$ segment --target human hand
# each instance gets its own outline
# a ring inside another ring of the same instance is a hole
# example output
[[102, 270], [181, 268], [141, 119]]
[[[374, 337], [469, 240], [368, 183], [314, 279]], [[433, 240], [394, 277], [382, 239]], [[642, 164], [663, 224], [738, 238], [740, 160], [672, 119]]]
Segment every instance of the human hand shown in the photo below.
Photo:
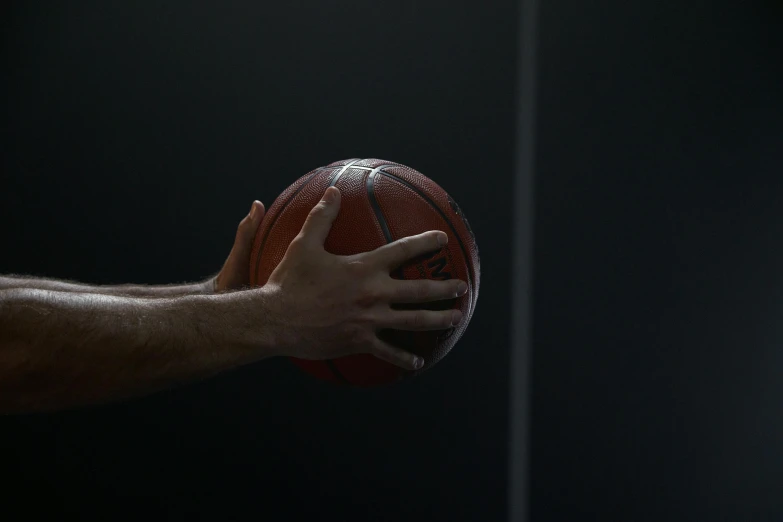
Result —
[[268, 297], [266, 311], [275, 341], [283, 354], [304, 359], [329, 359], [356, 353], [370, 353], [381, 359], [409, 370], [416, 370], [423, 366], [423, 359], [383, 341], [376, 334], [383, 329], [416, 330], [436, 330], [447, 329], [459, 323], [463, 315], [457, 310], [394, 310], [390, 305], [400, 303], [421, 303], [455, 298], [465, 293], [468, 287], [460, 280], [396, 280], [389, 275], [393, 270], [408, 260], [442, 248], [449, 239], [443, 231], [431, 231], [401, 239], [372, 251], [349, 256], [334, 255], [324, 250], [324, 244], [340, 208], [340, 191], [331, 186], [310, 213], [300, 232], [289, 246], [284, 257], [262, 288]]
[[239, 224], [232, 249], [219, 274], [211, 280], [211, 290], [216, 293], [248, 287], [250, 283], [249, 268], [252, 245], [257, 229], [265, 214], [265, 206], [259, 201], [254, 201], [248, 214]]

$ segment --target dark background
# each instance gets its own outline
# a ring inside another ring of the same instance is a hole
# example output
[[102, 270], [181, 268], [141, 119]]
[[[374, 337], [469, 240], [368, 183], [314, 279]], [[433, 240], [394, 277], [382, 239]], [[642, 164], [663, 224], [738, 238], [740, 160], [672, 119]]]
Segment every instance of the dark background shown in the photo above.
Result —
[[[426, 173], [449, 191], [467, 212], [480, 244], [484, 277], [477, 314], [456, 350], [425, 377], [392, 389], [356, 392], [313, 383], [283, 360], [271, 360], [203, 383], [112, 406], [0, 420], [4, 470], [13, 484], [1, 492], [7, 509], [45, 509], [48, 514], [108, 519], [120, 514], [212, 519], [316, 517], [334, 520], [501, 520], [505, 519], [510, 247], [517, 11], [515, 2], [337, 2], [269, 4], [199, 3], [112, 7], [99, 2], [3, 8], [2, 162], [0, 273], [19, 272], [89, 281], [167, 283], [201, 278], [217, 270], [228, 252], [235, 226], [255, 197], [269, 204], [290, 182], [313, 167], [346, 157], [373, 156], [405, 163]], [[537, 112], [530, 498], [531, 520], [783, 520], [783, 414], [781, 294], [783, 179], [782, 11], [778, 2], [646, 2], [553, 0], [540, 3]]]
[[347, 390], [313, 381], [286, 360], [268, 360], [209, 381], [125, 403], [48, 415], [0, 419], [3, 479], [2, 504], [7, 511], [43, 510], [51, 518], [111, 520], [124, 514], [150, 518], [222, 520], [503, 520], [506, 509], [508, 287], [514, 116], [515, 3], [508, 0], [455, 9], [452, 2], [395, 2], [124, 2], [21, 3], [3, 8], [2, 155], [4, 181], [0, 195], [1, 273], [26, 273], [98, 283], [168, 283], [201, 279], [218, 271], [228, 253], [238, 223], [256, 198], [268, 205], [292, 182], [313, 168], [350, 157], [376, 157], [408, 164], [434, 179], [462, 205], [480, 242], [484, 275], [480, 301], [469, 330], [452, 354], [422, 379], [384, 390]]
[[534, 281], [531, 503], [533, 521], [597, 520], [636, 521], [783, 521], [783, 247], [783, 6], [780, 2], [670, 1], [643, 2], [554, 0], [541, 1]]

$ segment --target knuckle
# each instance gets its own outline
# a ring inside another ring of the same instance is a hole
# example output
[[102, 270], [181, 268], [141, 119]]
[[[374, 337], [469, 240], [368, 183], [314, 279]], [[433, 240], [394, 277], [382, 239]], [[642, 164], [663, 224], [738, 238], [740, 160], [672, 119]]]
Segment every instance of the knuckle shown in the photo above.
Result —
[[432, 293], [431, 291], [432, 287], [429, 281], [420, 281], [419, 284], [415, 284], [413, 292], [414, 296], [417, 300], [425, 300], [429, 298]]
[[441, 323], [440, 319], [435, 312], [429, 311], [422, 311], [422, 323], [421, 328], [429, 330], [435, 328], [439, 328]]
[[408, 366], [404, 358], [399, 356], [398, 354], [391, 353], [385, 355], [384, 359], [388, 362], [398, 367], [405, 368]]
[[238, 225], [237, 230], [239, 232], [245, 230], [251, 226], [252, 224], [251, 220], [250, 220], [249, 216], [247, 216], [241, 220]]
[[369, 329], [365, 328], [361, 328], [359, 332], [356, 337], [357, 346], [362, 348], [367, 349], [373, 345], [373, 334]]
[[368, 286], [361, 291], [357, 299], [357, 303], [359, 307], [363, 309], [371, 307], [375, 305], [383, 299], [382, 292], [378, 289], [372, 286]]
[[354, 320], [348, 329], [348, 337], [350, 342], [357, 346], [366, 346], [371, 344], [374, 336], [373, 325], [375, 322], [374, 317], [369, 313], [366, 312], [362, 313], [357, 313]]
[[321, 203], [317, 203], [312, 209], [307, 217], [307, 221], [318, 220], [322, 220], [326, 215], [328, 210], [326, 206]]
[[321, 200], [312, 208], [311, 213], [318, 214], [324, 212], [328, 209], [328, 204], [322, 200]]
[[345, 336], [348, 343], [354, 346], [362, 345], [364, 343], [365, 339], [364, 329], [358, 324], [353, 324], [347, 328]]
[[306, 244], [304, 236], [301, 233], [295, 237], [291, 242], [288, 247], [287, 251], [292, 253], [296, 253], [302, 250], [306, 247]]
[[346, 266], [347, 270], [352, 274], [350, 275], [359, 276], [364, 275], [368, 270], [368, 266], [366, 262], [362, 260], [353, 258], [346, 261]]
[[416, 328], [416, 329], [420, 328], [424, 325], [425, 319], [424, 313], [420, 311], [414, 312], [409, 315], [409, 324], [412, 328]]
[[398, 240], [397, 243], [397, 247], [400, 252], [401, 256], [406, 259], [411, 256], [411, 248], [410, 239], [406, 237]]
[[245, 217], [245, 218], [241, 220], [237, 228], [236, 235], [236, 240], [242, 240], [246, 238], [249, 234], [255, 232], [252, 222], [249, 217]]

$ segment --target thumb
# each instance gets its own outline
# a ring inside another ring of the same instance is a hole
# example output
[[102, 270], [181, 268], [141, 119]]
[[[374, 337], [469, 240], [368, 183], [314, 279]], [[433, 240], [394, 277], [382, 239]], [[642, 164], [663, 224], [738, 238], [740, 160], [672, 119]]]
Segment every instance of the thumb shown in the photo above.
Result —
[[254, 230], [260, 224], [263, 219], [265, 215], [265, 208], [263, 203], [257, 200], [253, 202], [249, 215], [250, 219], [254, 226]]
[[249, 214], [241, 221], [237, 230], [236, 239], [235, 243], [240, 246], [249, 246], [249, 244], [254, 238], [256, 232], [265, 214], [265, 208], [262, 202], [255, 200], [251, 206]]
[[323, 245], [340, 210], [341, 195], [339, 189], [332, 187], [327, 188], [321, 201], [312, 208], [302, 228], [301, 233], [303, 240], [309, 244], [323, 246]]

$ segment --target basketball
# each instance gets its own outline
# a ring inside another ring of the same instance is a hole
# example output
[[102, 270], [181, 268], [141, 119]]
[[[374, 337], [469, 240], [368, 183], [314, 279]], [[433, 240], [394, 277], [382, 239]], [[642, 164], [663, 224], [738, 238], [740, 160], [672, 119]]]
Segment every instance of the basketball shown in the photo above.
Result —
[[394, 279], [416, 279], [425, 278], [441, 280], [457, 278], [467, 282], [469, 291], [461, 297], [429, 303], [391, 305], [397, 309], [427, 309], [434, 310], [459, 309], [464, 316], [460, 325], [445, 330], [423, 331], [381, 330], [377, 334], [383, 340], [422, 357], [425, 365], [417, 371], [405, 370], [368, 354], [357, 354], [326, 361], [291, 359], [304, 371], [318, 378], [341, 384], [360, 386], [374, 386], [392, 383], [406, 377], [417, 375], [431, 368], [447, 355], [464, 333], [473, 314], [479, 293], [480, 271], [479, 255], [475, 237], [462, 210], [443, 188], [418, 171], [403, 165], [378, 159], [351, 159], [336, 162], [309, 172], [286, 189], [269, 208], [255, 235], [250, 262], [250, 280], [252, 286], [263, 286], [284, 256], [289, 245], [299, 233], [308, 215], [330, 185], [341, 190], [341, 208], [324, 245], [326, 251], [336, 255], [352, 255], [369, 251], [402, 238], [432, 230], [441, 230], [449, 236], [448, 244], [439, 251], [410, 260], [390, 274]]

